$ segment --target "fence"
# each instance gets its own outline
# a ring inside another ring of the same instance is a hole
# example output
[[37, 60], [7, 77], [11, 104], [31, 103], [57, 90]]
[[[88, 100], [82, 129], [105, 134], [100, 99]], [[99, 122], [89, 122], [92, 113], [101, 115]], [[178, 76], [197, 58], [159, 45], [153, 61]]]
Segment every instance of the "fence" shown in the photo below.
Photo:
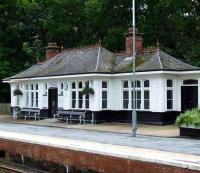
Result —
[[0, 103], [0, 113], [9, 114], [10, 114], [10, 103]]

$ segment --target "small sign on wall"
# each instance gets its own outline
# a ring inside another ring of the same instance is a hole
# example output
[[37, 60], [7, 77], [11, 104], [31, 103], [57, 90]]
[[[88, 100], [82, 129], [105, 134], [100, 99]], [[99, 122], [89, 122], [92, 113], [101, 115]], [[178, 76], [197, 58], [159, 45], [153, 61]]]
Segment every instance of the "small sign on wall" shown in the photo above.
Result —
[[68, 83], [66, 82], [63, 83], [63, 88], [64, 90], [68, 90]]
[[58, 88], [59, 84], [58, 82], [53, 82], [55, 83], [50, 83], [49, 86], [49, 88]]

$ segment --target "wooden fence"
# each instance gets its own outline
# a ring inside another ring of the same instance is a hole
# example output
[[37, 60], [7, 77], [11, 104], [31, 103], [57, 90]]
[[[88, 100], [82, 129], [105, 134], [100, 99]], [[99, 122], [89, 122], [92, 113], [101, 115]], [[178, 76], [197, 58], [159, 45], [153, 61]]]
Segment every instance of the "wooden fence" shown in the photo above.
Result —
[[0, 113], [6, 114], [10, 114], [10, 103], [0, 103]]

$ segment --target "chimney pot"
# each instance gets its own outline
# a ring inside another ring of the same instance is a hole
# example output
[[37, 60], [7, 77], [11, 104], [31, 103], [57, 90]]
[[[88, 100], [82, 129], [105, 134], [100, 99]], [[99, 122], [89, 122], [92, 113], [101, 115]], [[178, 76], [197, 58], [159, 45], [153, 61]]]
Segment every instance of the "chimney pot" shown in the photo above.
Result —
[[47, 47], [46, 48], [45, 59], [48, 60], [52, 58], [58, 54], [61, 52], [59, 51], [61, 51], [59, 46], [57, 46], [57, 43], [53, 42], [49, 42]]

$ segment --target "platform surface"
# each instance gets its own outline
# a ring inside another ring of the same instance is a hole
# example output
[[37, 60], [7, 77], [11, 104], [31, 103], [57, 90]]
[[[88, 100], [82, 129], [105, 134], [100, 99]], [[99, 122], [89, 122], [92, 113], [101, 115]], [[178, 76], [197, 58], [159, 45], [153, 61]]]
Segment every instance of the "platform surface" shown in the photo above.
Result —
[[56, 147], [93, 153], [114, 156], [127, 159], [127, 158], [132, 159], [163, 164], [196, 170], [200, 171], [200, 141], [198, 140], [175, 138], [166, 138], [146, 136], [138, 136], [134, 138], [127, 134], [117, 133], [104, 132], [100, 132], [88, 130], [80, 130], [70, 129], [56, 128], [36, 126], [31, 125], [9, 124], [0, 124], [0, 138], [3, 139], [13, 140], [37, 144], [43, 145], [47, 145]]

